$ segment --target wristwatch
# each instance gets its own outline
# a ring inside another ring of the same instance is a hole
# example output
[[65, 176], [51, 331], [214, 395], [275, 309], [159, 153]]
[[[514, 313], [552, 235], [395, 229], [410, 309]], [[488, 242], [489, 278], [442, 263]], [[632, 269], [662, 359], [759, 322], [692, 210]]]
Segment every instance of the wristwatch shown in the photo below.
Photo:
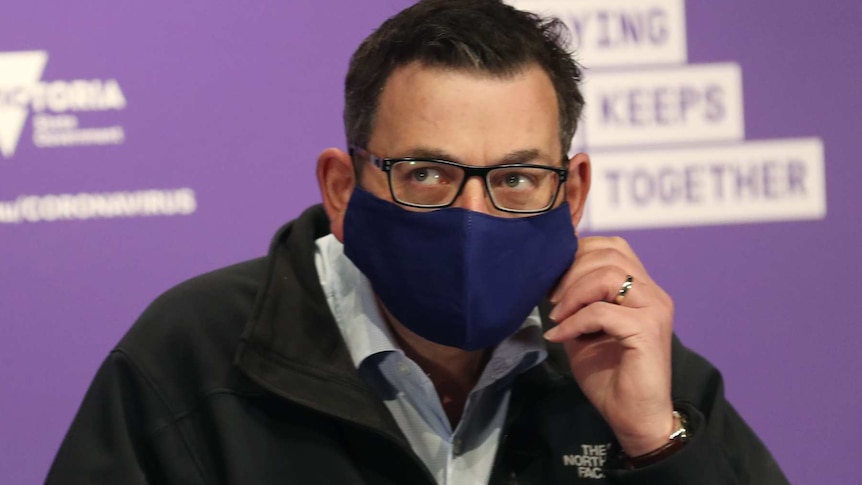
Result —
[[676, 410], [673, 411], [674, 427], [675, 430], [669, 435], [667, 443], [657, 449], [642, 455], [633, 457], [623, 456], [623, 464], [626, 469], [631, 470], [645, 467], [658, 462], [672, 455], [685, 446], [691, 436], [687, 426], [688, 420], [686, 415]]

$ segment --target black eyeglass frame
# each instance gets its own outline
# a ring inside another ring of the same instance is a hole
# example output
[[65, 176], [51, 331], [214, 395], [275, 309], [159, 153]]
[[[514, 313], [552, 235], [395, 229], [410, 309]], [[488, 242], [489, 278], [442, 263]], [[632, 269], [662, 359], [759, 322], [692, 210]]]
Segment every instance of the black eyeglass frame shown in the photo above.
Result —
[[[378, 156], [361, 147], [354, 145], [349, 145], [348, 152], [354, 160], [357, 155], [362, 157], [387, 174], [387, 180], [392, 198], [399, 204], [410, 207], [425, 209], [438, 209], [448, 207], [455, 203], [469, 179], [475, 177], [480, 177], [483, 181], [489, 198], [496, 209], [503, 212], [522, 214], [538, 214], [550, 211], [554, 206], [560, 191], [567, 179], [569, 169], [533, 164], [506, 164], [483, 167], [466, 165], [448, 160], [424, 157], [405, 157], [387, 158]], [[457, 191], [450, 202], [443, 204], [435, 204], [431, 205], [410, 203], [400, 200], [395, 193], [392, 182], [392, 167], [396, 164], [402, 162], [431, 162], [444, 164], [460, 168], [465, 175]], [[547, 206], [541, 209], [529, 210], [520, 210], [501, 208], [497, 203], [494, 197], [489, 184], [488, 175], [491, 171], [508, 168], [531, 168], [542, 169], [554, 172], [558, 175], [557, 186], [550, 201]], [[564, 158], [563, 163], [567, 162]]]

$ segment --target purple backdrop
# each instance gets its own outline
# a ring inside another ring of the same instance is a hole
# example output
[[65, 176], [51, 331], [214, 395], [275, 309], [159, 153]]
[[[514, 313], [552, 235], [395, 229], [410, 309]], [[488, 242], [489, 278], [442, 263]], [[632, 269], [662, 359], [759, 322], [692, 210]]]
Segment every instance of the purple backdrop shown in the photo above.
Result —
[[[273, 230], [319, 199], [314, 176], [315, 155], [325, 146], [343, 146], [341, 86], [349, 54], [372, 27], [410, 2], [403, 0], [316, 2], [129, 2], [53, 0], [11, 3], [0, 17], [0, 140], [8, 146], [0, 157], [0, 328], [4, 337], [0, 343], [0, 475], [7, 484], [40, 483], [99, 363], [144, 307], [163, 290], [191, 275], [264, 253]], [[686, 343], [708, 357], [725, 372], [728, 395], [774, 453], [793, 483], [852, 483], [861, 425], [862, 394], [857, 385], [862, 359], [853, 349], [862, 338], [858, 247], [862, 244], [862, 225], [858, 221], [862, 167], [854, 157], [862, 127], [862, 98], [859, 94], [862, 5], [853, 0], [839, 0], [825, 5], [803, 0], [765, 1], [687, 2], [686, 7], [688, 63], [736, 62], [743, 71], [745, 140], [818, 136], [825, 145], [827, 216], [819, 220], [623, 231], [653, 275], [676, 298], [676, 329]], [[48, 124], [78, 123], [81, 128], [121, 128], [123, 138], [96, 142], [79, 129], [77, 141], [37, 142], [36, 117]], [[44, 85], [26, 95], [9, 89], [11, 66], [29, 71]], [[15, 118], [16, 106], [28, 109], [24, 125]], [[22, 60], [3, 54], [40, 51]], [[122, 99], [109, 96], [111, 85], [121, 89]], [[47, 194], [92, 194], [50, 198]]]

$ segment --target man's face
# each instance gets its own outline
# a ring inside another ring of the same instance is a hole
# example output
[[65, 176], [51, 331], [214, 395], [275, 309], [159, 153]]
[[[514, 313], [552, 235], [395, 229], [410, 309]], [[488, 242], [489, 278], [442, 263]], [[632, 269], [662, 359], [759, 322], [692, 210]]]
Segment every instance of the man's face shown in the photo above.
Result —
[[[556, 94], [549, 78], [541, 68], [533, 65], [512, 77], [500, 78], [469, 72], [426, 67], [416, 61], [398, 69], [391, 74], [381, 94], [374, 127], [367, 149], [374, 154], [384, 157], [429, 157], [445, 159], [469, 165], [488, 166], [504, 163], [532, 163], [558, 167], [562, 166]], [[496, 210], [487, 195], [481, 178], [474, 178], [469, 180], [453, 206], [496, 215], [512, 215]], [[385, 173], [371, 166], [364, 166], [360, 185], [380, 198], [392, 201]], [[558, 204], [566, 198], [558, 197]]]
[[[388, 158], [407, 157], [439, 158], [474, 166], [491, 166], [504, 163], [528, 163], [562, 167], [556, 94], [549, 77], [540, 67], [530, 66], [513, 76], [500, 78], [470, 72], [426, 67], [416, 61], [394, 71], [389, 77], [380, 96], [374, 127], [366, 149], [375, 155]], [[340, 148], [328, 148], [319, 155], [317, 172], [325, 210], [329, 218], [332, 233], [343, 243], [343, 224], [353, 189], [357, 183], [379, 198], [393, 202], [386, 173], [367, 163], [361, 171], [361, 180], [356, 181], [352, 158]], [[568, 162], [569, 176], [555, 204], [568, 200], [574, 226], [580, 221], [590, 182], [590, 165], [588, 156], [580, 152]], [[493, 205], [480, 178], [470, 178], [452, 206], [504, 217], [515, 217], [512, 213], [498, 211]]]

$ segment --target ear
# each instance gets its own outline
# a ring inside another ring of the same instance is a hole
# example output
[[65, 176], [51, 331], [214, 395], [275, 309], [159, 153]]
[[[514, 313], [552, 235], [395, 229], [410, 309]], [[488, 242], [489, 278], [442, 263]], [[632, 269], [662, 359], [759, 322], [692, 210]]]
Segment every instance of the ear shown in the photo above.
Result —
[[573, 226], [577, 227], [584, 213], [584, 208], [591, 181], [591, 166], [589, 156], [584, 153], [578, 153], [570, 159], [568, 167], [569, 172], [565, 187], [566, 195], [566, 199], [570, 206]]
[[343, 222], [349, 200], [356, 183], [354, 168], [350, 155], [342, 150], [335, 148], [328, 148], [319, 155], [317, 163], [317, 176], [323, 202], [324, 208], [330, 221], [330, 229], [333, 234], [340, 242], [344, 243], [343, 232]]

